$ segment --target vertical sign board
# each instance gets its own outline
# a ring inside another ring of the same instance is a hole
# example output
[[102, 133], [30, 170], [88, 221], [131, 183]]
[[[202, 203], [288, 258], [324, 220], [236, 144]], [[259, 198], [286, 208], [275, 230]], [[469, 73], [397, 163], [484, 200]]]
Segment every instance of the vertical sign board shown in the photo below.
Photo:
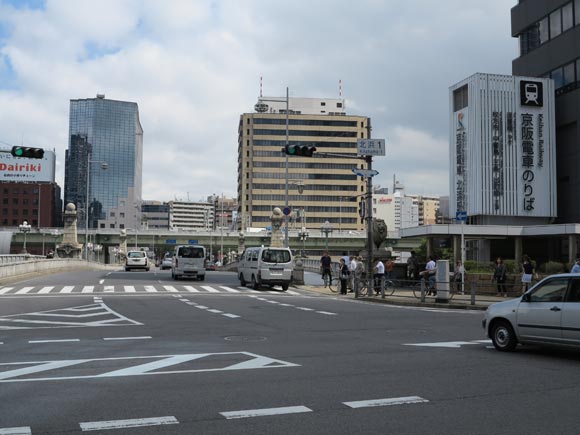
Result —
[[467, 210], [468, 204], [468, 197], [467, 193], [468, 189], [468, 180], [466, 175], [466, 171], [468, 144], [468, 106], [454, 113], [454, 147], [452, 151], [455, 158], [451, 163], [451, 169], [454, 173], [455, 185], [452, 187], [455, 200], [451, 205], [455, 205], [455, 210]]
[[555, 171], [555, 140], [554, 89], [553, 80], [516, 77], [516, 121], [517, 129], [515, 133], [517, 138], [517, 181], [518, 214], [522, 216], [556, 216]]

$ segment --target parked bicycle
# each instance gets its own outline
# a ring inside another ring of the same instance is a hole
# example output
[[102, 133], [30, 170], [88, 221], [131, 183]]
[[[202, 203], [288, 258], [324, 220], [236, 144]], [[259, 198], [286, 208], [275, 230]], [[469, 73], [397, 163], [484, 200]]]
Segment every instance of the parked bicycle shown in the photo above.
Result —
[[[394, 281], [389, 279], [384, 281], [384, 294], [388, 296], [393, 295], [395, 290], [395, 285]], [[358, 296], [367, 296], [368, 292], [368, 280], [364, 279], [359, 282], [358, 289]], [[373, 280], [374, 284], [373, 289], [373, 293], [380, 293], [381, 291], [380, 285], [380, 281], [376, 280]]]

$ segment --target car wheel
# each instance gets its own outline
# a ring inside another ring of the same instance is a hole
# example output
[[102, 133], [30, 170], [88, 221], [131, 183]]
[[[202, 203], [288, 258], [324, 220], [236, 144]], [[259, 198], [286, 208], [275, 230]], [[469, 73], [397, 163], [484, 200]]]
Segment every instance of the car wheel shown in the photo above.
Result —
[[145, 269], [148, 273], [150, 270], [150, 268], [148, 267]]
[[245, 287], [247, 284], [244, 278], [243, 273], [240, 273], [239, 278], [239, 279], [241, 286]]
[[509, 322], [503, 320], [495, 321], [491, 328], [491, 338], [494, 346], [497, 350], [502, 351], [510, 351], [514, 350], [517, 345], [517, 339], [513, 328]]
[[289, 287], [289, 284], [285, 283], [287, 284], [282, 284], [282, 286], [281, 286], [283, 291], [287, 291]]
[[130, 268], [127, 268], [126, 266], [125, 271], [130, 271]]
[[260, 286], [256, 279], [254, 275], [252, 275], [251, 280], [251, 288], [253, 288], [255, 290], [259, 290]]

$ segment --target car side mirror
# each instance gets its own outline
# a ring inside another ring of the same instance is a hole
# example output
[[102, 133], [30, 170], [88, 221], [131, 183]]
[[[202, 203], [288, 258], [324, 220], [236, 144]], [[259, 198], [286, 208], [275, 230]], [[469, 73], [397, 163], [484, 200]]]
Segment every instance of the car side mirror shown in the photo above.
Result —
[[522, 297], [522, 302], [531, 302], [531, 297], [529, 293], [525, 293]]

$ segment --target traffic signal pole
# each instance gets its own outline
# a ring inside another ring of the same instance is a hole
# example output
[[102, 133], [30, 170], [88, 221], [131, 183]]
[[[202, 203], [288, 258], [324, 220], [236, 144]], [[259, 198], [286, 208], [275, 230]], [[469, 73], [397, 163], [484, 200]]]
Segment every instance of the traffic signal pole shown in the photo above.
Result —
[[[286, 126], [285, 139], [285, 148], [287, 151], [289, 144], [289, 89], [287, 86], [286, 91], [286, 111], [285, 122]], [[285, 159], [285, 208], [287, 209], [289, 206], [289, 201], [288, 197], [289, 189], [289, 182], [288, 155], [286, 152]], [[284, 247], [287, 248], [289, 247], [289, 214], [285, 214], [285, 226]]]
[[[367, 236], [367, 249], [368, 253], [367, 264], [367, 282], [368, 296], [371, 296], [374, 289], [373, 263], [374, 249], [372, 221], [373, 217], [372, 196], [372, 176], [367, 177], [366, 208]], [[372, 170], [372, 156], [368, 154], [365, 158], [368, 170]], [[354, 297], [358, 297], [357, 293]]]

